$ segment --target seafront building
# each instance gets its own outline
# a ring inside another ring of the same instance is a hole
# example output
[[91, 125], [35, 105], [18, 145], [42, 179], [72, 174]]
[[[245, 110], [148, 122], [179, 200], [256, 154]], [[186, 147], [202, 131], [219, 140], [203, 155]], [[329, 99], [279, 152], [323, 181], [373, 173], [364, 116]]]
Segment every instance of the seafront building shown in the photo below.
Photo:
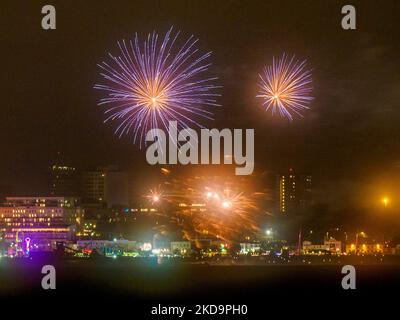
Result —
[[0, 231], [3, 240], [13, 255], [22, 254], [26, 254], [32, 251], [42, 251], [53, 250], [57, 244], [64, 244], [72, 241], [77, 228], [79, 227], [83, 217], [83, 211], [78, 207], [76, 198], [70, 197], [6, 197], [5, 203], [0, 208]]

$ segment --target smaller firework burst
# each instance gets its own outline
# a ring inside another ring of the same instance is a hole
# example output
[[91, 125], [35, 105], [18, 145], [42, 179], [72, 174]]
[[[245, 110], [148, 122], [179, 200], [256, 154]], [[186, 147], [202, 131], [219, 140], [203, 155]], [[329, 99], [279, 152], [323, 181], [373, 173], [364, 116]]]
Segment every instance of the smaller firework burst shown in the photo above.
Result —
[[306, 69], [306, 60], [302, 61], [296, 60], [294, 55], [290, 59], [284, 53], [280, 59], [273, 58], [272, 65], [264, 67], [262, 74], [259, 75], [260, 79], [259, 85], [260, 89], [259, 93], [256, 97], [264, 99], [263, 104], [267, 111], [271, 110], [273, 115], [277, 113], [282, 117], [285, 117], [291, 121], [293, 120], [293, 115], [297, 115], [301, 117], [304, 110], [309, 109], [309, 105], [313, 99], [311, 95], [312, 89], [312, 85], [311, 70]]
[[159, 187], [158, 188], [152, 189], [150, 190], [148, 195], [144, 196], [153, 204], [161, 203], [159, 202], [163, 199], [163, 194]]

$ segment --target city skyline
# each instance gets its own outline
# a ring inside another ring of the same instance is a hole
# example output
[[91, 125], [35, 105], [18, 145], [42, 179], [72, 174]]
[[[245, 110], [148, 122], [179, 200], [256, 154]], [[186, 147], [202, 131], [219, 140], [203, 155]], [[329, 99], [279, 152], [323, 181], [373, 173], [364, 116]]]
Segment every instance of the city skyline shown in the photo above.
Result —
[[[160, 12], [154, 15], [154, 21], [161, 21], [158, 25], [143, 21], [139, 13], [147, 10], [148, 5], [143, 2], [140, 6], [125, 3], [123, 12], [110, 5], [109, 9], [118, 19], [104, 27], [88, 17], [74, 25], [62, 19], [72, 10], [60, 3], [61, 37], [33, 28], [29, 34], [20, 34], [17, 27], [5, 36], [4, 42], [6, 49], [1, 53], [6, 60], [19, 62], [6, 64], [4, 71], [10, 81], [3, 83], [8, 94], [3, 102], [6, 107], [0, 125], [3, 138], [0, 146], [9, 155], [0, 159], [1, 176], [0, 185], [13, 187], [20, 194], [45, 193], [47, 185], [43, 181], [43, 176], [58, 150], [72, 156], [77, 166], [95, 166], [113, 164], [152, 171], [144, 160], [144, 154], [127, 139], [118, 140], [110, 134], [115, 127], [103, 126], [101, 113], [96, 106], [97, 95], [91, 89], [96, 80], [96, 63], [102, 59], [105, 47], [112, 47], [117, 39], [131, 36], [136, 31], [145, 34], [155, 29], [166, 30], [172, 24], [179, 26], [186, 35], [195, 34], [200, 38], [200, 46], [212, 49], [214, 53], [212, 70], [219, 75], [222, 86], [221, 109], [216, 112], [216, 121], [207, 123], [208, 127], [225, 128], [255, 128], [255, 171], [276, 173], [292, 166], [301, 172], [313, 172], [316, 199], [339, 213], [354, 209], [367, 210], [386, 195], [395, 198], [400, 173], [396, 97], [396, 89], [398, 57], [395, 53], [398, 44], [392, 41], [391, 27], [396, 19], [396, 10], [391, 11], [392, 18], [381, 19], [382, 13], [375, 13], [372, 5], [361, 3], [360, 29], [344, 33], [338, 32], [341, 11], [333, 4], [325, 5], [315, 2], [313, 12], [291, 3], [269, 4], [266, 8], [260, 1], [250, 8], [238, 3], [233, 4], [224, 19], [232, 24], [239, 15], [245, 24], [238, 25], [234, 38], [227, 33], [228, 26], [219, 24], [224, 5], [213, 4], [213, 10], [209, 14], [207, 3], [196, 5], [196, 17], [179, 14], [184, 8], [177, 3], [170, 6], [159, 3]], [[315, 98], [311, 109], [306, 111], [304, 118], [290, 123], [269, 116], [260, 107], [250, 86], [256, 88], [257, 76], [262, 66], [268, 64], [272, 56], [278, 55], [283, 51], [295, 54], [300, 58], [307, 58], [314, 75]], [[284, 24], [272, 12], [292, 11], [295, 6], [298, 18], [286, 20]], [[34, 48], [22, 61], [12, 50]], [[3, 14], [10, 14], [19, 8], [19, 4], [7, 4]], [[94, 16], [106, 7], [92, 6], [88, 3], [79, 5], [90, 8]], [[63, 51], [65, 64], [57, 61], [58, 53], [65, 45], [70, 49]], [[28, 19], [28, 11], [35, 10], [35, 4], [25, 4], [29, 9], [19, 19]], [[38, 59], [43, 61], [38, 71], [31, 70]], [[78, 32], [81, 46], [72, 46]], [[106, 36], [92, 38], [93, 30]], [[299, 24], [299, 18], [309, 21], [308, 25]], [[7, 45], [14, 39], [20, 39], [15, 46]], [[136, 19], [124, 19], [133, 12]], [[20, 89], [27, 93], [23, 97], [18, 93]], [[33, 23], [30, 19], [19, 23]], [[40, 46], [31, 46], [35, 40]], [[260, 28], [266, 23], [270, 28]]]
[[285, 315], [290, 308], [297, 317], [364, 317], [363, 313], [393, 313], [400, 282], [400, 39], [400, 2], [396, 0], [301, 0], [135, 0], [15, 1], [2, 0], [0, 12], [2, 113], [0, 119], [0, 301], [11, 314], [51, 317], [62, 313], [80, 317], [126, 317], [127, 311], [132, 319], [199, 318], [259, 319]]

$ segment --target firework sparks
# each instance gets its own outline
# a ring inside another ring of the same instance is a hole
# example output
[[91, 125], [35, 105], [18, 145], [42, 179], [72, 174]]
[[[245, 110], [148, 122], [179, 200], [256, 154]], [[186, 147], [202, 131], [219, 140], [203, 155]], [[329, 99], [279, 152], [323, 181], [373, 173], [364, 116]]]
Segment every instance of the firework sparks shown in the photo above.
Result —
[[313, 99], [310, 95], [312, 91], [312, 85], [311, 71], [306, 68], [306, 60], [302, 61], [295, 60], [295, 56], [288, 58], [284, 53], [281, 59], [273, 59], [272, 65], [263, 68], [263, 72], [260, 76], [260, 90], [257, 97], [264, 100], [263, 105], [267, 111], [271, 110], [273, 114], [278, 113], [280, 116], [285, 117], [292, 121], [294, 113], [302, 118], [302, 111], [309, 108], [308, 106]]
[[144, 196], [153, 204], [156, 204], [160, 202], [163, 198], [163, 194], [161, 190], [160, 192], [160, 187], [159, 187], [155, 189], [151, 189], [148, 195]]
[[[168, 217], [173, 225], [179, 226], [182, 230], [186, 239], [192, 240], [213, 237], [230, 242], [236, 240], [249, 236], [253, 236], [260, 233], [260, 222], [265, 216], [258, 204], [259, 200], [264, 198], [264, 193], [261, 198], [258, 192], [248, 193], [238, 190], [242, 188], [240, 185], [232, 186], [227, 186], [223, 183], [215, 182], [210, 181], [210, 177], [197, 177], [186, 179], [175, 179], [162, 188], [169, 191], [163, 193], [163, 200], [169, 207], [164, 206], [164, 210], [157, 211], [156, 214]], [[152, 191], [147, 197], [152, 201], [154, 194], [160, 194], [160, 190], [156, 192]]]
[[132, 135], [134, 144], [139, 140], [139, 146], [146, 144], [145, 137], [148, 130], [155, 128], [168, 129], [168, 121], [178, 121], [178, 129], [187, 128], [190, 124], [200, 128], [204, 127], [196, 119], [213, 119], [212, 107], [217, 106], [216, 99], [219, 94], [213, 92], [218, 87], [212, 83], [218, 78], [208, 78], [203, 75], [211, 65], [208, 61], [211, 53], [200, 54], [196, 47], [197, 41], [193, 36], [189, 37], [180, 48], [177, 44], [180, 31], [173, 35], [172, 28], [166, 34], [163, 41], [159, 41], [159, 35], [155, 32], [149, 34], [142, 46], [136, 33], [133, 40], [118, 42], [119, 52], [117, 56], [109, 54], [110, 61], [98, 65], [101, 69], [101, 75], [106, 82], [102, 84], [96, 84], [94, 88], [100, 90], [106, 94], [97, 104], [107, 106], [105, 122], [112, 120], [119, 123], [115, 131], [120, 138], [124, 135]]

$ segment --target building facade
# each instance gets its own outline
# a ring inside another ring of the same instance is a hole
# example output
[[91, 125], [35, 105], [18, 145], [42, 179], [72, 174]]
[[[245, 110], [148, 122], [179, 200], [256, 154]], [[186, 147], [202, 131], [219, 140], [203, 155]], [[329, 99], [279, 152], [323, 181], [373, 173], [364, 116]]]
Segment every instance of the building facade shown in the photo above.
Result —
[[92, 201], [105, 202], [105, 188], [106, 172], [106, 168], [99, 167], [97, 170], [87, 171], [82, 172], [81, 183], [81, 196], [84, 201]]
[[277, 177], [276, 196], [276, 200], [275, 209], [281, 214], [297, 214], [309, 208], [312, 203], [312, 176], [309, 174], [296, 174], [292, 168], [290, 168], [288, 173], [279, 174]]
[[128, 173], [120, 170], [115, 166], [108, 166], [106, 167], [99, 167], [94, 170], [88, 171], [83, 171], [81, 177], [81, 196], [84, 202], [98, 202], [107, 205], [107, 207], [128, 206], [129, 204], [129, 182]]
[[303, 253], [306, 254], [314, 254], [320, 252], [318, 251], [324, 252], [328, 252], [332, 254], [341, 254], [342, 252], [342, 245], [341, 241], [338, 241], [334, 239], [332, 239], [324, 241], [324, 244], [313, 244], [309, 241], [304, 241], [302, 245]]
[[3, 235], [3, 240], [15, 254], [25, 254], [32, 250], [37, 251], [41, 251], [52, 250], [57, 242], [67, 242], [71, 240], [82, 218], [83, 214], [80, 208], [76, 207], [76, 199], [63, 197], [6, 197], [6, 201], [0, 208], [0, 231]]
[[50, 192], [52, 196], [77, 196], [79, 193], [79, 177], [76, 168], [71, 166], [61, 165], [55, 165], [50, 166], [51, 187]]
[[346, 245], [346, 253], [349, 254], [383, 254], [384, 252], [384, 246], [383, 244], [375, 243], [371, 244], [364, 243], [366, 244], [350, 244]]
[[176, 253], [181, 255], [185, 255], [190, 254], [191, 250], [191, 245], [190, 241], [171, 241], [171, 245], [170, 243], [171, 249], [171, 253]]
[[65, 197], [78, 196], [80, 189], [80, 182], [78, 170], [75, 166], [71, 165], [71, 161], [67, 159], [66, 155], [59, 151], [58, 151], [54, 157], [49, 168], [50, 182], [50, 186], [49, 191], [51, 196], [58, 196]]

